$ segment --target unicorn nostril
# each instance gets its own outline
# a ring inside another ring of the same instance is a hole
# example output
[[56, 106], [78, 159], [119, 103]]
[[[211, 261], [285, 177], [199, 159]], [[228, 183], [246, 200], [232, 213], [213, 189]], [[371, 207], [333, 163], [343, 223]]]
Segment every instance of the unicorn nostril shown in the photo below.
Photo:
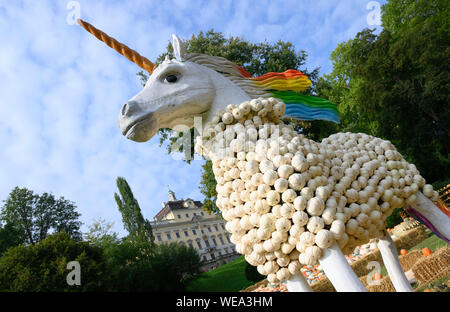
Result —
[[123, 118], [124, 117], [128, 116], [128, 117], [138, 110], [138, 106], [136, 101], [127, 101], [129, 102], [125, 103], [121, 110], [121, 114]]
[[122, 106], [121, 115], [124, 116], [125, 116], [128, 111], [129, 106], [128, 103], [125, 103], [123, 107]]

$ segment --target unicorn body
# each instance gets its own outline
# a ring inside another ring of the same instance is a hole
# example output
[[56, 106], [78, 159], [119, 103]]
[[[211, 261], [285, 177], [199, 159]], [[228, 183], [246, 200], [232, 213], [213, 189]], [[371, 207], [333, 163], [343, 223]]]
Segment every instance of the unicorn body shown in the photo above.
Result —
[[[322, 119], [338, 122], [337, 109], [327, 100], [297, 94], [309, 87], [310, 81], [300, 72], [271, 73], [254, 78], [241, 68], [226, 59], [198, 54], [187, 54], [182, 42], [174, 35], [173, 40], [175, 59], [167, 59], [153, 70], [143, 90], [124, 105], [119, 114], [119, 126], [124, 137], [139, 142], [149, 141], [160, 128], [189, 129], [193, 127], [195, 117], [201, 118], [205, 130], [197, 139], [196, 151], [211, 160], [218, 185], [218, 206], [221, 210], [238, 251], [246, 255], [246, 259], [274, 281], [287, 279], [289, 291], [312, 291], [300, 272], [300, 264], [320, 263], [329, 279], [338, 291], [366, 291], [340, 250], [347, 251], [357, 243], [376, 236], [379, 240], [378, 245], [392, 281], [397, 291], [412, 291], [399, 263], [395, 246], [384, 228], [384, 220], [396, 206], [411, 205], [422, 219], [430, 224], [435, 232], [448, 241], [450, 234], [450, 221], [431, 201], [438, 196], [420, 175], [414, 165], [407, 164], [390, 142], [364, 135], [336, 134], [318, 144], [305, 138], [279, 120], [284, 114], [305, 120]], [[263, 183], [263, 172], [273, 176], [272, 182]], [[301, 233], [310, 231], [310, 236], [301, 240]], [[278, 126], [280, 133], [270, 130], [272, 126]], [[360, 221], [348, 222], [360, 215]], [[370, 222], [364, 212], [365, 208], [370, 215]], [[374, 198], [370, 204], [367, 200], [367, 196]]]

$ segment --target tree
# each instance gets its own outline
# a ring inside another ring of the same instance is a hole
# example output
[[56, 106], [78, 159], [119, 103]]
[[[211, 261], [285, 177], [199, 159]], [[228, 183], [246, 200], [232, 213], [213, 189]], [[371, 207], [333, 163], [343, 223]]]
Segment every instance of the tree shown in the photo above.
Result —
[[422, 0], [412, 1], [390, 0], [382, 8], [383, 31], [377, 36], [368, 28], [357, 34], [355, 38], [341, 44], [332, 52], [333, 72], [319, 79], [316, 89], [319, 95], [337, 103], [341, 113], [342, 131], [363, 132], [390, 140], [409, 162], [415, 163], [423, 176], [430, 181], [443, 180], [450, 175], [450, 123], [449, 90], [450, 74], [448, 69], [449, 39], [448, 13], [450, 6], [449, 1], [433, 0]]
[[122, 177], [118, 177], [116, 181], [120, 196], [116, 193], [114, 193], [115, 198], [118, 208], [122, 215], [122, 219], [124, 227], [129, 233], [130, 239], [141, 240], [154, 244], [154, 237], [151, 225], [149, 221], [143, 217], [140, 207], [132, 192], [132, 191], [126, 180]]
[[201, 180], [199, 188], [201, 193], [204, 195], [204, 199], [202, 209], [206, 211], [211, 213], [220, 214], [220, 211], [216, 205], [217, 195], [216, 187], [217, 183], [213, 171], [212, 166], [212, 162], [209, 160], [202, 165], [201, 174]]
[[15, 187], [4, 202], [1, 212], [1, 220], [19, 233], [22, 239], [20, 243], [34, 244], [44, 239], [50, 233], [64, 231], [73, 239], [80, 240], [81, 236], [80, 227], [82, 223], [78, 219], [80, 215], [76, 210], [75, 204], [61, 197], [57, 199], [51, 194], [45, 193], [39, 195], [28, 189]]
[[201, 260], [199, 254], [194, 248], [178, 243], [165, 243], [158, 245], [151, 259], [149, 259], [154, 271], [155, 284], [153, 289], [156, 291], [181, 291], [185, 290], [185, 282], [200, 272]]
[[103, 247], [106, 245], [114, 244], [119, 242], [118, 233], [110, 231], [113, 226], [115, 222], [108, 222], [104, 219], [100, 218], [98, 220], [94, 221], [94, 223], [88, 227], [89, 231], [86, 233], [84, 233], [84, 239], [90, 244], [94, 246]]
[[112, 279], [111, 289], [115, 291], [130, 291], [134, 292], [147, 291], [181, 291], [185, 290], [186, 281], [197, 274], [201, 265], [200, 257], [195, 249], [178, 243], [165, 243], [158, 245], [153, 245], [140, 241], [131, 241], [125, 238], [121, 243], [108, 246], [105, 250], [105, 254]]
[[7, 250], [11, 247], [17, 246], [21, 244], [24, 240], [24, 238], [21, 232], [14, 227], [11, 223], [8, 223], [3, 226], [4, 227], [0, 226], [0, 256]]
[[[289, 69], [295, 69], [300, 70], [308, 76], [314, 86], [316, 80], [317, 80], [319, 68], [310, 71], [305, 66], [305, 62], [308, 54], [303, 50], [297, 51], [291, 42], [285, 42], [280, 40], [272, 44], [267, 42], [257, 43], [251, 43], [243, 38], [237, 37], [225, 38], [223, 34], [212, 29], [205, 33], [201, 31], [198, 35], [193, 35], [190, 39], [185, 42], [187, 53], [200, 53], [223, 57], [241, 66], [254, 76], [259, 76], [269, 72], [282, 72]], [[206, 211], [217, 213], [221, 213], [215, 204], [217, 198], [215, 177], [212, 171], [211, 161], [207, 161], [202, 167], [202, 179], [200, 183], [200, 188], [201, 192], [205, 197], [203, 204]], [[160, 141], [160, 147], [164, 142], [168, 142], [167, 147], [168, 153], [183, 152], [183, 145], [181, 141], [183, 138], [183, 133], [177, 133], [169, 129], [159, 129]], [[323, 130], [331, 122], [322, 121], [319, 126], [311, 128], [312, 122], [302, 122], [290, 120], [286, 120], [286, 122], [295, 124], [299, 130], [302, 128], [307, 129], [305, 135], [314, 135], [315, 131]], [[173, 48], [170, 42], [167, 47], [167, 51], [158, 57], [156, 63], [160, 63], [165, 59], [166, 55], [173, 57]], [[194, 142], [194, 132], [191, 128], [191, 157], [193, 154]], [[144, 85], [148, 78], [142, 71], [138, 73]], [[314, 87], [306, 92], [313, 93]], [[189, 162], [192, 157], [185, 161]]]
[[[91, 246], [87, 243], [73, 240], [67, 233], [58, 233], [49, 235], [44, 239], [34, 245], [22, 245], [11, 248], [3, 254], [0, 260], [0, 291], [28, 292], [71, 291], [102, 291], [109, 285], [109, 275], [107, 274], [106, 265], [100, 248]], [[71, 272], [66, 268], [69, 261], [78, 261], [80, 265], [81, 269], [80, 275], [81, 279], [81, 285], [68, 285], [67, 280], [67, 275]]]

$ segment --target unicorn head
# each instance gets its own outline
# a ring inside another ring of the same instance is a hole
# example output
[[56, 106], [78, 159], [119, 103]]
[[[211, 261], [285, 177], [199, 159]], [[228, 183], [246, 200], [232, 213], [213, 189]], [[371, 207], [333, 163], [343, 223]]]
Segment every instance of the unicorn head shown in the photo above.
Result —
[[188, 129], [194, 127], [194, 117], [200, 117], [204, 120], [208, 120], [214, 111], [224, 108], [226, 104], [237, 103], [250, 99], [248, 95], [236, 85], [215, 71], [205, 66], [193, 62], [188, 59], [193, 56], [187, 54], [183, 43], [177, 36], [173, 35], [174, 60], [167, 58], [151, 74], [143, 90], [125, 103], [119, 114], [119, 126], [123, 135], [132, 140], [140, 142], [146, 141], [153, 137], [158, 129], [165, 128], [176, 129], [180, 126]]
[[80, 24], [99, 39], [149, 72], [150, 76], [143, 90], [124, 104], [119, 113], [119, 127], [123, 135], [132, 140], [139, 142], [144, 142], [152, 138], [160, 128], [178, 129], [194, 127], [194, 117], [201, 117], [204, 123], [209, 122], [217, 112], [225, 109], [227, 105], [240, 103], [257, 97], [275, 97], [280, 98], [286, 103], [286, 115], [305, 120], [322, 119], [339, 122], [339, 117], [335, 105], [323, 99], [303, 95], [297, 92], [306, 90], [312, 82], [302, 73], [295, 70], [289, 70], [283, 73], [268, 73], [259, 77], [253, 77], [241, 67], [221, 57], [212, 56], [196, 53], [187, 53], [184, 44], [177, 36], [173, 35], [174, 60], [168, 58], [158, 66], [84, 21], [79, 20]]

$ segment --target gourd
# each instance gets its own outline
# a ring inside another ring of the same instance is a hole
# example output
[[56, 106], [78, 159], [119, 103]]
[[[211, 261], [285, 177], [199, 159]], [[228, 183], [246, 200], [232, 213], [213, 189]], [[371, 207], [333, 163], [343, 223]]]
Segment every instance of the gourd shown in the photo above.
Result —
[[318, 231], [315, 237], [315, 244], [319, 247], [323, 249], [331, 247], [335, 240], [335, 238], [331, 232], [325, 229], [322, 229]]
[[320, 216], [322, 213], [325, 207], [324, 201], [319, 197], [312, 197], [308, 202], [307, 207], [306, 209], [309, 215], [314, 216]]
[[310, 232], [314, 234], [319, 232], [324, 227], [324, 223], [322, 218], [317, 216], [312, 216], [311, 219], [310, 217], [306, 226], [309, 231]]
[[382, 279], [382, 275], [380, 273], [376, 272], [375, 274], [374, 272], [372, 279], [375, 280], [380, 280]]
[[423, 248], [422, 250], [422, 254], [426, 257], [431, 255], [432, 253], [432, 251], [428, 248]]
[[308, 224], [309, 218], [308, 214], [306, 212], [302, 211], [297, 211], [293, 213], [292, 218], [293, 223], [298, 226], [303, 226], [307, 224]]
[[307, 246], [312, 246], [315, 242], [315, 235], [310, 232], [306, 231], [300, 235], [299, 241], [302, 245]]
[[280, 195], [277, 191], [271, 190], [273, 191], [268, 192], [266, 196], [267, 201], [270, 206], [274, 206], [280, 202]]

